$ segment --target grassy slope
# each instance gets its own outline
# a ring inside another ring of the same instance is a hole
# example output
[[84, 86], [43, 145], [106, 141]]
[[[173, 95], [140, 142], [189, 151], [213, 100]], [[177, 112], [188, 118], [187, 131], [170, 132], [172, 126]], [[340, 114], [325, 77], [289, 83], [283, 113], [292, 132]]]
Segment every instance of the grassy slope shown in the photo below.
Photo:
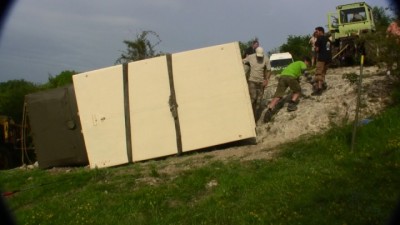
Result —
[[93, 170], [78, 168], [72, 169], [68, 172], [57, 172], [39, 169], [24, 171], [18, 169], [0, 172], [0, 190], [7, 190], [27, 189], [6, 198], [19, 224], [385, 224], [400, 195], [400, 106], [388, 110], [368, 124], [358, 128], [356, 150], [350, 153], [350, 144], [352, 127], [335, 128], [325, 134], [282, 146], [281, 154], [272, 160], [256, 160], [244, 162], [234, 161], [225, 162], [217, 161], [206, 166], [172, 175], [158, 173], [157, 163], [152, 164], [151, 168], [144, 168], [140, 163], [121, 167]]

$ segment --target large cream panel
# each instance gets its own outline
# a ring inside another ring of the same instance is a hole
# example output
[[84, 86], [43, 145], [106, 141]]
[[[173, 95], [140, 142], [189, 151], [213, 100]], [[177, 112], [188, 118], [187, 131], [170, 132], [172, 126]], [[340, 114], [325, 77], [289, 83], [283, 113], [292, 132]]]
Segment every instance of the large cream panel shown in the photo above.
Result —
[[169, 100], [170, 92], [169, 79], [166, 56], [129, 63], [128, 68], [130, 114], [132, 145], [132, 155], [133, 161], [137, 161], [175, 154], [177, 153], [176, 135], [174, 121], [169, 106]]
[[73, 76], [73, 80], [76, 94], [78, 108], [88, 157], [91, 168], [100, 167], [106, 167], [128, 163], [125, 125], [123, 79], [122, 66], [121, 65], [79, 74]]
[[[73, 77], [76, 97], [88, 157], [91, 168], [100, 167], [107, 167], [124, 164], [133, 161], [137, 161], [177, 154], [178, 150], [176, 125], [170, 109], [169, 101], [171, 93], [170, 86], [170, 76], [173, 78], [179, 117], [182, 146], [182, 151], [190, 151], [234, 141], [255, 137], [255, 125], [238, 43], [232, 43], [223, 45], [172, 54], [172, 74], [168, 74], [167, 57], [163, 56], [127, 64], [127, 82], [128, 92], [124, 92], [124, 78], [122, 65], [111, 67], [79, 74]], [[129, 97], [129, 109], [126, 101]], [[130, 124], [124, 118], [129, 118]]]
[[238, 43], [232, 43], [174, 54], [172, 56], [174, 78], [182, 136], [183, 151], [188, 151], [234, 141], [248, 138], [255, 137], [255, 124], [252, 110]]

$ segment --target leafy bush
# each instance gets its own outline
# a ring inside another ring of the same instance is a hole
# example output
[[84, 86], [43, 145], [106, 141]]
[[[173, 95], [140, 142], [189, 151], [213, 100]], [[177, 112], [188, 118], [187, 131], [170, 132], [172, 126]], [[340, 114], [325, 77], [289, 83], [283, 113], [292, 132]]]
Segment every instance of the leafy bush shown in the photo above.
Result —
[[48, 83], [47, 83], [44, 85], [45, 89], [48, 89], [60, 87], [73, 83], [72, 78], [72, 76], [79, 73], [73, 70], [65, 70], [67, 71], [63, 71], [58, 75], [54, 77], [50, 75], [48, 79]]
[[11, 80], [9, 81], [0, 83], [0, 114], [9, 116], [13, 118], [15, 122], [19, 123], [21, 120], [22, 122], [24, 103], [25, 95], [40, 90], [39, 86], [32, 83], [33, 82], [28, 82], [24, 80]]

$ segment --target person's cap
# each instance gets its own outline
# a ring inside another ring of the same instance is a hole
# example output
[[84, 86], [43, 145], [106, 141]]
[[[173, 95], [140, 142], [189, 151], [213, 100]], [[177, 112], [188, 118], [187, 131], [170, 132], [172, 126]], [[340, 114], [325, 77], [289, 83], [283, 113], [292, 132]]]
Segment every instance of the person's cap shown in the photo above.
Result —
[[261, 47], [257, 47], [255, 51], [256, 52], [256, 56], [259, 57], [263, 57], [264, 55], [264, 49]]

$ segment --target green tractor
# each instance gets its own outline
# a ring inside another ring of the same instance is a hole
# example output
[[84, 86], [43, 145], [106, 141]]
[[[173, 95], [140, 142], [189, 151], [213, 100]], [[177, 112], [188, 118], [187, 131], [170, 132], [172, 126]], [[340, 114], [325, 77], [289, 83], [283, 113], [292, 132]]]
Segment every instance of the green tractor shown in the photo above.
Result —
[[336, 12], [328, 13], [328, 34], [332, 43], [332, 62], [334, 65], [341, 66], [352, 65], [356, 63], [361, 54], [365, 54], [364, 42], [359, 38], [364, 34], [372, 32], [375, 32], [375, 24], [372, 9], [366, 2], [357, 2], [355, 3], [340, 5], [336, 7]]

